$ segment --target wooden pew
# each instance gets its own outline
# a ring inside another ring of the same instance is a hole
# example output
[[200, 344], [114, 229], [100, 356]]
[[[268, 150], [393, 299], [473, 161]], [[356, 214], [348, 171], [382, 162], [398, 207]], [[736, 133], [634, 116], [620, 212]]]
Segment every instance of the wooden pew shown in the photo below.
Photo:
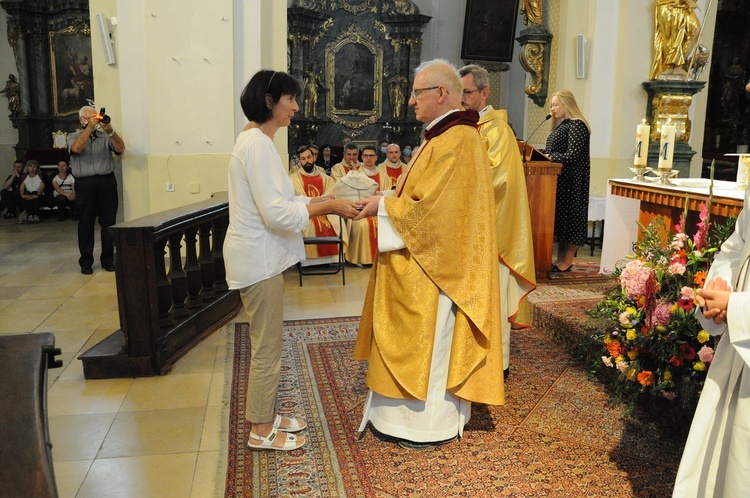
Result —
[[61, 350], [54, 348], [54, 336], [50, 332], [18, 335], [0, 335], [0, 360], [3, 374], [0, 389], [0, 495], [11, 497], [54, 497], [58, 496], [55, 482], [47, 417], [46, 397], [47, 389], [47, 369], [62, 366], [62, 362], [54, 358]]

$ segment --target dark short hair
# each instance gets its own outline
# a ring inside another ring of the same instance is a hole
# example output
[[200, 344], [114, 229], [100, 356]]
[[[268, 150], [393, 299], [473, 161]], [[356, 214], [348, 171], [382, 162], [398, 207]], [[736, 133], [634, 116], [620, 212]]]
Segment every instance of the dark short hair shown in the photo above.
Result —
[[257, 72], [250, 80], [241, 94], [240, 103], [244, 113], [248, 120], [258, 123], [264, 123], [270, 120], [272, 116], [272, 109], [266, 105], [266, 95], [270, 95], [272, 106], [277, 104], [284, 95], [290, 95], [296, 98], [301, 92], [301, 87], [297, 80], [285, 72], [264, 69]]
[[366, 150], [370, 150], [376, 153], [377, 153], [377, 150], [375, 146], [371, 145], [366, 145], [362, 148], [362, 152], [364, 152]]
[[314, 153], [313, 153], [311, 148], [307, 146], [297, 150], [297, 153], [300, 157], [304, 152], [309, 151], [314, 157]]
[[354, 142], [350, 142], [346, 144], [345, 149], [345, 150], [349, 150], [356, 149], [359, 153], [359, 148]]

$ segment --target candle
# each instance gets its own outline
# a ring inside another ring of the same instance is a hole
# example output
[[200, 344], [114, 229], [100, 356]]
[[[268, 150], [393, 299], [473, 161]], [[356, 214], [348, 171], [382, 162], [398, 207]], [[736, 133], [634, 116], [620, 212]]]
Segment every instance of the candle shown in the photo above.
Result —
[[647, 165], [648, 147], [650, 130], [650, 126], [647, 124], [645, 119], [643, 119], [641, 124], [637, 125], [636, 143], [636, 147], [634, 159], [634, 166], [639, 167], [644, 167]]
[[671, 123], [671, 119], [668, 119], [666, 123], [662, 125], [659, 153], [658, 169], [664, 171], [671, 171], [672, 169], [673, 157], [676, 131], [676, 127]]

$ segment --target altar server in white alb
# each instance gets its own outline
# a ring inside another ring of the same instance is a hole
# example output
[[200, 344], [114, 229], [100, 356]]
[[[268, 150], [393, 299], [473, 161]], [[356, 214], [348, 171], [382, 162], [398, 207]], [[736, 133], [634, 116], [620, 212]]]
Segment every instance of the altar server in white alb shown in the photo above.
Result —
[[[713, 335], [721, 335], [693, 420], [676, 479], [673, 497], [720, 497], [735, 498], [750, 497], [750, 274], [749, 270], [750, 244], [746, 238], [750, 230], [750, 217], [744, 208], [737, 221], [734, 233], [722, 246], [711, 267], [704, 288], [698, 291], [697, 301], [703, 311], [699, 319], [704, 329]], [[746, 192], [745, 207], [749, 206]]]

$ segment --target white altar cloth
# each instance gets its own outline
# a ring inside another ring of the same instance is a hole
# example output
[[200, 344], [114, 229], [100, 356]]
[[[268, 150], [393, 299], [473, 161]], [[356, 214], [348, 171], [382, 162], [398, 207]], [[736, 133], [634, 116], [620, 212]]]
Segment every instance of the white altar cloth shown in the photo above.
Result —
[[[615, 268], [618, 261], [633, 253], [632, 246], [637, 241], [640, 200], [611, 194], [611, 184], [608, 183], [606, 198], [606, 215], [602, 253], [600, 264], [600, 273], [605, 274], [611, 273]], [[649, 181], [648, 186], [673, 190], [684, 193], [692, 193], [708, 195], [710, 180], [701, 178], [680, 178], [670, 180], [676, 185], [659, 185]], [[738, 183], [715, 180], [713, 191], [714, 196], [743, 200], [745, 191], [737, 189]], [[636, 185], [645, 185], [628, 179], [614, 179], [614, 181]]]

